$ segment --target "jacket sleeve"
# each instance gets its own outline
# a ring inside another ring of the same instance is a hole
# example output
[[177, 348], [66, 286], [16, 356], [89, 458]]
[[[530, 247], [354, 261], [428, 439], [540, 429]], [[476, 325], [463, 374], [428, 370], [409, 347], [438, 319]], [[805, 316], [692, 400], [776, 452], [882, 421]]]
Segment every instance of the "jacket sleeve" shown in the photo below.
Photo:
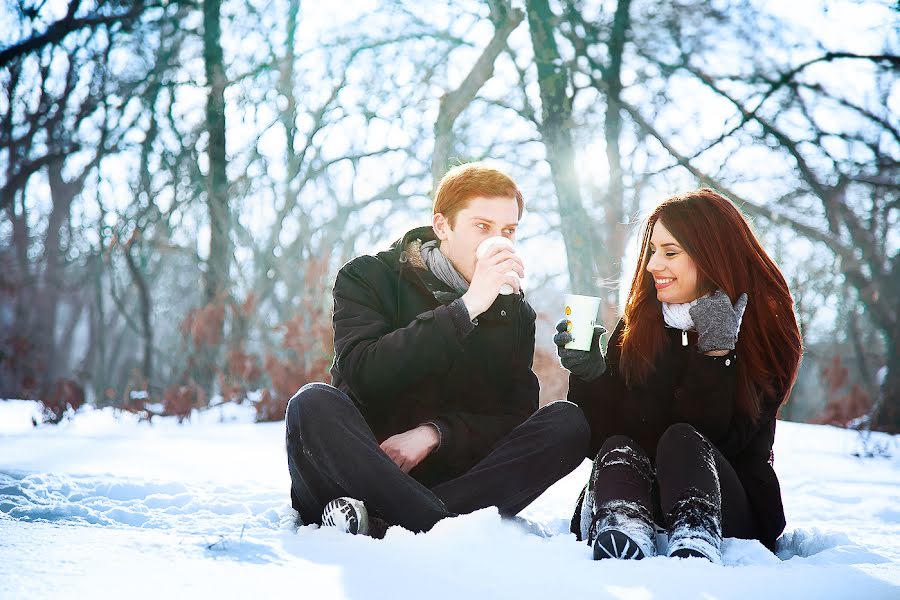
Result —
[[[441, 306], [421, 314], [405, 327], [394, 329], [392, 322], [393, 309], [382, 305], [370, 279], [378, 277], [390, 278], [395, 276], [374, 257], [361, 256], [347, 264], [338, 273], [334, 288], [334, 340], [337, 370], [361, 402], [368, 404], [389, 404], [396, 393], [448, 367], [462, 348], [463, 334], [455, 324], [450, 306]], [[364, 268], [368, 274], [368, 278], [361, 275]]]
[[612, 422], [618, 422], [622, 412], [621, 400], [625, 395], [625, 385], [619, 371], [618, 363], [620, 350], [618, 346], [624, 327], [624, 321], [619, 320], [609, 339], [605, 356], [607, 367], [601, 376], [589, 382], [570, 374], [567, 399], [580, 407], [591, 429], [591, 441], [588, 452], [587, 458], [593, 459], [602, 446], [609, 432], [608, 425]]
[[774, 395], [761, 397], [761, 411], [759, 419], [755, 422], [748, 417], [735, 414], [727, 434], [718, 446], [723, 455], [730, 458], [739, 457], [757, 462], [771, 462], [771, 454], [774, 441], [775, 424], [778, 410], [783, 400], [785, 394], [780, 391]]
[[680, 384], [675, 390], [671, 416], [674, 421], [689, 423], [715, 443], [724, 439], [730, 429], [736, 399], [737, 381], [737, 357], [734, 351], [722, 356], [708, 356], [691, 349], [688, 354], [687, 364]]
[[779, 482], [773, 467], [772, 449], [775, 435], [777, 410], [786, 394], [783, 390], [773, 395], [762, 398], [762, 410], [759, 420], [755, 423], [747, 417], [736, 417], [727, 437], [718, 447], [732, 465], [740, 478], [757, 521], [760, 541], [771, 550], [775, 549], [777, 539], [783, 531], [786, 524]]
[[456, 411], [442, 413], [432, 422], [441, 432], [441, 443], [434, 454], [447, 462], [468, 464], [485, 456], [494, 445], [537, 410], [539, 398], [539, 382], [532, 369], [535, 341], [535, 313], [523, 302], [521, 309], [520, 335], [518, 353], [519, 359], [515, 365], [509, 385], [497, 404], [503, 408], [487, 413]]

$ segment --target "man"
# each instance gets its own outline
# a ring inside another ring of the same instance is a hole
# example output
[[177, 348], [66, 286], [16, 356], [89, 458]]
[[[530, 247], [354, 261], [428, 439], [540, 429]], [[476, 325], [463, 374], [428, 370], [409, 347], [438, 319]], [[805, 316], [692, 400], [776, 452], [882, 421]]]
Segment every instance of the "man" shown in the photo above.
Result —
[[[398, 525], [413, 531], [428, 531], [439, 519], [495, 505], [502, 515], [513, 516], [582, 462], [589, 440], [589, 429], [579, 407], [562, 400], [538, 409], [539, 384], [532, 370], [536, 315], [520, 292], [519, 277], [524, 277], [523, 263], [511, 247], [493, 246], [478, 260], [475, 250], [484, 239], [501, 235], [513, 241], [524, 207], [522, 195], [510, 177], [495, 169], [476, 163], [455, 167], [441, 180], [435, 196], [432, 226], [412, 230], [385, 252], [357, 257], [340, 268], [334, 287], [334, 341], [333, 386], [315, 382], [302, 387], [290, 401], [286, 413], [286, 434], [292, 503], [304, 522], [333, 525], [350, 532], [382, 536], [385, 526]], [[499, 295], [502, 284], [511, 285], [515, 294]]]

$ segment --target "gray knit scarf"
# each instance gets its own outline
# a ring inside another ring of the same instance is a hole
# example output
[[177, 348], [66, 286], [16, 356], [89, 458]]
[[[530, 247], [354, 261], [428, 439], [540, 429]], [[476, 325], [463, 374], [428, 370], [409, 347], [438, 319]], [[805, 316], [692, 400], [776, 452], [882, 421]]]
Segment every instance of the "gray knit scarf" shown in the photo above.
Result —
[[439, 279], [456, 291], [461, 294], [465, 293], [468, 289], [469, 285], [464, 278], [456, 269], [445, 255], [440, 251], [437, 241], [433, 240], [422, 244], [420, 251], [423, 260], [430, 271]]

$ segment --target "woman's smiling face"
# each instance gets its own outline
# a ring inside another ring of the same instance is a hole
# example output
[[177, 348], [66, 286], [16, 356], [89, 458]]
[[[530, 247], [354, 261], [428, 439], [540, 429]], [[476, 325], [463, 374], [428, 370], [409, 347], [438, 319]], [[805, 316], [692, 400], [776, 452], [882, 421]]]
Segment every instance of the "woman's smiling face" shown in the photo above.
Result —
[[678, 304], [691, 302], [701, 296], [698, 270], [695, 263], [674, 237], [663, 224], [662, 220], [658, 220], [654, 225], [649, 244], [650, 257], [645, 269], [653, 276], [658, 300], [665, 303]]

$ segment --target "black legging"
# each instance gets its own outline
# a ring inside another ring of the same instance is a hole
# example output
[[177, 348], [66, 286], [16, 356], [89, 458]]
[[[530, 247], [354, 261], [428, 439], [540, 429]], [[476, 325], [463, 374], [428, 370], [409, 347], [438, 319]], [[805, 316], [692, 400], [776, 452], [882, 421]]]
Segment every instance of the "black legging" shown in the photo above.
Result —
[[644, 450], [629, 437], [622, 435], [611, 436], [604, 443], [595, 460], [599, 466], [594, 491], [596, 506], [612, 500], [632, 501], [646, 508], [656, 522], [668, 528], [672, 527], [673, 510], [681, 500], [698, 492], [712, 501], [715, 513], [709, 517], [721, 520], [722, 536], [749, 539], [757, 538], [757, 529], [744, 487], [728, 460], [702, 435], [689, 424], [679, 423], [669, 427], [660, 438], [656, 450], [656, 463], [654, 469]]

